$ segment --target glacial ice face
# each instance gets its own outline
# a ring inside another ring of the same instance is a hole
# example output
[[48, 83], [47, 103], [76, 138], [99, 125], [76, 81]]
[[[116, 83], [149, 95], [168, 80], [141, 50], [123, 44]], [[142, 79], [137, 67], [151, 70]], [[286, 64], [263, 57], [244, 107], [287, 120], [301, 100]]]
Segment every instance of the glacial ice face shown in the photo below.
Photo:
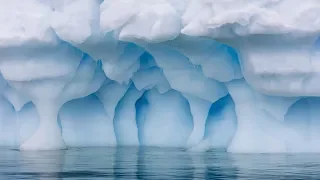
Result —
[[[48, 0], [10, 1], [0, 0], [0, 51], [0, 145], [14, 147], [23, 150], [53, 150], [84, 146], [133, 146], [184, 147], [192, 151], [203, 151], [213, 148], [223, 148], [230, 152], [238, 153], [279, 152], [319, 152], [318, 138], [319, 118], [318, 110], [320, 91], [320, 70], [318, 60], [320, 56], [320, 5], [317, 0], [308, 0], [302, 4], [295, 0], [119, 0]], [[300, 6], [292, 6], [295, 2]]]

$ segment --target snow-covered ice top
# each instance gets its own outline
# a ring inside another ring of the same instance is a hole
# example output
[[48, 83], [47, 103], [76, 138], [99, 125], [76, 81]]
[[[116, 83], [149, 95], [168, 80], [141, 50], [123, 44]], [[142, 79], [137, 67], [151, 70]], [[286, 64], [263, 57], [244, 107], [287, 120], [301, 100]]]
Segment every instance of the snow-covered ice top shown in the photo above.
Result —
[[54, 1], [44, 0], [33, 0], [21, 2], [17, 0], [7, 1], [1, 0], [1, 17], [0, 22], [7, 25], [1, 28], [0, 39], [1, 44], [5, 43], [8, 46], [12, 46], [27, 43], [30, 45], [33, 43], [50, 44], [58, 41], [54, 32], [55, 30], [59, 37], [66, 38], [74, 44], [81, 44], [92, 35], [102, 35], [115, 30], [115, 38], [122, 40], [137, 40], [151, 42], [160, 42], [174, 39], [182, 33], [197, 36], [207, 36], [217, 38], [231, 38], [239, 36], [246, 36], [262, 34], [284, 34], [293, 33], [306, 36], [314, 35], [319, 33], [320, 25], [319, 15], [320, 13], [320, 3], [316, 0], [308, 0], [301, 4], [299, 0], [262, 0], [258, 1], [252, 0], [104, 0], [58, 0]]
[[185, 26], [182, 32], [186, 34], [201, 36], [208, 36], [218, 38], [228, 38], [264, 34], [282, 34], [295, 33], [298, 35], [305, 35], [305, 36], [318, 34], [320, 29], [320, 22], [319, 18], [320, 12], [320, 5], [318, 0], [308, 0], [303, 3], [298, 0], [262, 0], [258, 1], [252, 0], [193, 0], [190, 3], [182, 19]]

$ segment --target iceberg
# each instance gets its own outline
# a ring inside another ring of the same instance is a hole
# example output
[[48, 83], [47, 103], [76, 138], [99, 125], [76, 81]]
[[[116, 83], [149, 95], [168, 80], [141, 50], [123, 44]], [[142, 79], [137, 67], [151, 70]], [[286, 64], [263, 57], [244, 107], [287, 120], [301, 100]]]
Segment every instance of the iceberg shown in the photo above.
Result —
[[297, 0], [94, 0], [49, 0], [10, 1], [0, 0], [0, 7], [0, 57], [0, 145], [19, 149], [23, 151], [59, 150], [71, 147], [106, 146], [147, 146], [184, 148], [190, 151], [204, 151], [214, 148], [222, 148], [231, 153], [267, 153], [320, 152], [319, 138], [320, 116], [317, 110], [320, 106], [320, 63], [320, 5], [318, 0], [308, 0], [302, 4]]

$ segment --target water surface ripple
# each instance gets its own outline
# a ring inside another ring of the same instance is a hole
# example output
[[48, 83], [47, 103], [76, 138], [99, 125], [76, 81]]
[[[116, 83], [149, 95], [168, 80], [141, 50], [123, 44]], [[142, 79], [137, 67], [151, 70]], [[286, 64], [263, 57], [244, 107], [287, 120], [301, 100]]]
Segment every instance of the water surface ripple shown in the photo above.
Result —
[[22, 152], [14, 150], [4, 149], [0, 149], [0, 180], [36, 179], [47, 180], [58, 180], [62, 179], [79, 180], [114, 179], [126, 179], [130, 180], [141, 179], [159, 179], [163, 180], [176, 179], [184, 180], [193, 179], [215, 179], [213, 180], [225, 179], [229, 180], [236, 179], [256, 180], [271, 179], [299, 179], [303, 180], [308, 179], [320, 179], [320, 154], [233, 154], [227, 153], [222, 150], [215, 150], [203, 153], [186, 152], [182, 149], [172, 148], [147, 148], [125, 147], [119, 147], [117, 148], [73, 148], [63, 151], [35, 152]]

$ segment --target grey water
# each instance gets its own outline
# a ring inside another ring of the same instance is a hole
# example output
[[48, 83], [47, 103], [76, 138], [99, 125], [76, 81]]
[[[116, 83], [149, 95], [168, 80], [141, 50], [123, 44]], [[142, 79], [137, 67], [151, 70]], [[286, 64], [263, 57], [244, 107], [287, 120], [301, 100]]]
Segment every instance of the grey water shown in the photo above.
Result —
[[73, 148], [62, 151], [34, 152], [21, 152], [16, 150], [4, 149], [0, 149], [0, 180], [36, 179], [47, 180], [60, 180], [64, 179], [77, 180], [126, 179], [134, 180], [137, 179], [159, 179], [163, 180], [176, 179], [184, 180], [191, 179], [212, 179], [216, 180], [248, 179], [256, 180], [269, 179], [320, 179], [320, 154], [234, 154], [228, 153], [223, 150], [216, 150], [200, 153], [190, 152], [177, 148], [149, 148], [127, 147], [120, 147], [116, 148]]

